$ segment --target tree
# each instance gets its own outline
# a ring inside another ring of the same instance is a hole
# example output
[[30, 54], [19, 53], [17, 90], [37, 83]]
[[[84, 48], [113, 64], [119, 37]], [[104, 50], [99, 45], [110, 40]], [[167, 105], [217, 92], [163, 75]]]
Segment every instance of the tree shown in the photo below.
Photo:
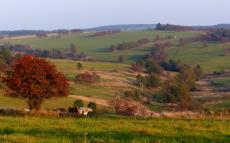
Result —
[[72, 43], [71, 43], [69, 47], [70, 51], [70, 54], [72, 58], [78, 57], [77, 56], [78, 50], [76, 45]]
[[0, 57], [0, 77], [2, 73], [6, 70], [8, 66], [4, 61], [4, 59], [3, 61]]
[[136, 76], [137, 84], [141, 89], [142, 93], [144, 90], [145, 82], [145, 78], [139, 74]]
[[87, 72], [83, 73], [81, 73], [76, 76], [75, 81], [81, 83], [85, 83], [89, 84], [97, 82], [101, 81], [100, 80], [100, 76], [95, 72], [91, 73]]
[[79, 108], [84, 106], [83, 101], [81, 100], [76, 100], [74, 103], [74, 108]]
[[10, 64], [10, 62], [12, 57], [11, 53], [9, 49], [4, 48], [2, 49], [1, 49], [0, 53], [0, 57], [3, 61], [5, 64]]
[[77, 64], [77, 69], [80, 70], [83, 68], [83, 65], [80, 63]]
[[31, 56], [23, 56], [15, 61], [15, 63], [11, 70], [6, 71], [4, 74], [5, 75], [2, 79], [2, 80], [6, 85], [8, 90], [8, 95], [12, 97], [19, 97], [27, 99], [27, 102], [30, 110], [39, 110], [44, 100], [49, 98], [63, 96], [67, 96], [68, 94], [68, 89], [69, 85], [68, 82], [63, 74], [57, 71], [54, 65], [50, 62], [44, 59], [39, 58]]
[[148, 60], [145, 65], [146, 71], [150, 74], [155, 73], [159, 74], [161, 72], [161, 68], [159, 64], [156, 62], [152, 60]]
[[191, 99], [190, 90], [188, 86], [182, 83], [178, 83], [177, 88], [178, 99], [176, 100], [178, 100], [179, 110], [188, 110], [191, 106]]
[[200, 80], [202, 73], [203, 72], [201, 66], [199, 64], [195, 66], [194, 71], [196, 75], [196, 79], [197, 81]]
[[181, 65], [177, 64], [179, 63], [173, 60], [168, 60], [170, 61], [164, 61], [160, 62], [161, 67], [165, 69], [164, 70], [176, 72], [179, 72], [179, 66]]
[[177, 90], [176, 92], [177, 88], [177, 81], [175, 80], [170, 79], [172, 80], [168, 80], [164, 82], [162, 89], [163, 101], [167, 103], [176, 103], [178, 95], [177, 94]]
[[149, 74], [151, 75], [147, 76], [145, 81], [146, 87], [151, 88], [156, 87], [160, 85], [160, 80], [159, 76], [158, 76], [155, 74]]
[[160, 23], [157, 24], [155, 29], [158, 30], [164, 30], [164, 28], [162, 24]]
[[185, 84], [181, 82], [178, 80], [172, 79], [174, 80], [167, 80], [164, 84], [162, 89], [163, 101], [167, 103], [177, 103], [180, 110], [186, 110], [190, 108], [191, 106], [191, 98], [190, 91], [189, 87]]
[[187, 65], [182, 65], [180, 68], [179, 73], [178, 80], [183, 83], [187, 85], [190, 90], [191, 90], [195, 88], [196, 76], [195, 72], [193, 68]]
[[118, 62], [120, 63], [124, 62], [124, 58], [121, 54], [118, 58]]
[[96, 108], [96, 103], [94, 102], [90, 102], [87, 107], [90, 108], [95, 112], [97, 107]]
[[132, 70], [136, 71], [137, 72], [141, 72], [143, 70], [144, 66], [144, 62], [142, 60], [138, 60], [136, 63], [132, 64], [131, 65]]

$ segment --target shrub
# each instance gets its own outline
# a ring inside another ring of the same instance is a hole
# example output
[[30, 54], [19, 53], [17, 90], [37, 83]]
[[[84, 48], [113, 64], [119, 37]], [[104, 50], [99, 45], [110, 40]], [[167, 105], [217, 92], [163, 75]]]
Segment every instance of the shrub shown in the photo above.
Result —
[[79, 108], [84, 106], [83, 101], [81, 100], [76, 100], [74, 103], [74, 108]]
[[124, 96], [127, 98], [131, 98], [135, 100], [139, 100], [141, 96], [141, 93], [137, 90], [133, 90], [135, 91], [126, 91], [124, 92]]
[[177, 103], [179, 108], [179, 110], [185, 110], [190, 109], [191, 105], [191, 98], [190, 91], [188, 86], [182, 82], [181, 82], [178, 80], [169, 80], [165, 82], [162, 89], [163, 101], [163, 102], [170, 103]]
[[25, 113], [19, 110], [9, 109], [0, 109], [0, 115], [7, 116], [24, 116], [25, 114]]
[[78, 82], [85, 83], [94, 83], [100, 81], [100, 76], [95, 72], [94, 71], [91, 75], [89, 72], [85, 72], [85, 73], [78, 74], [76, 77], [76, 81]]
[[144, 66], [144, 62], [140, 60], [139, 59], [136, 63], [132, 64], [131, 63], [131, 68], [133, 71], [140, 72], [143, 70]]
[[156, 62], [152, 60], [148, 60], [145, 65], [146, 70], [149, 74], [156, 73], [158, 74], [161, 73], [161, 69], [160, 65]]
[[77, 69], [80, 70], [83, 68], [83, 65], [80, 63], [77, 64]]
[[184, 84], [186, 84], [189, 89], [190, 90], [194, 90], [196, 85], [195, 86], [196, 79], [197, 77], [195, 72], [193, 68], [188, 65], [182, 65], [180, 68], [178, 78], [178, 80]]
[[93, 112], [89, 112], [89, 115], [95, 115], [96, 113], [97, 106], [95, 102], [91, 102], [86, 106], [89, 108], [93, 110]]
[[145, 82], [146, 86], [146, 87], [153, 88], [151, 87], [156, 87], [160, 85], [160, 80], [159, 76], [158, 76], [155, 74], [151, 74], [151, 75], [146, 77], [146, 84]]
[[118, 62], [120, 63], [124, 62], [124, 58], [121, 54], [118, 58]]
[[196, 79], [197, 81], [200, 80], [202, 73], [203, 72], [201, 66], [199, 64], [195, 66], [194, 71], [196, 75]]
[[90, 102], [87, 107], [90, 108], [95, 112], [97, 107], [95, 102]]
[[178, 62], [173, 61], [175, 60], [170, 60], [168, 61], [164, 61], [160, 62], [161, 67], [165, 69], [164, 70], [170, 71], [177, 72], [179, 71], [179, 67]]
[[156, 74], [151, 74], [148, 76], [141, 76], [139, 73], [136, 77], [136, 82], [137, 84], [141, 89], [143, 93], [144, 87], [146, 87], [151, 88], [159, 86], [161, 81], [158, 75]]
[[123, 98], [118, 98], [111, 101], [111, 104], [114, 108], [117, 114], [128, 116], [134, 116], [132, 115], [143, 116], [150, 116], [151, 114], [151, 112], [143, 105], [139, 103], [132, 100], [122, 99]]
[[219, 69], [221, 70], [215, 71], [214, 70], [213, 75], [221, 75], [225, 74], [225, 70], [223, 69]]

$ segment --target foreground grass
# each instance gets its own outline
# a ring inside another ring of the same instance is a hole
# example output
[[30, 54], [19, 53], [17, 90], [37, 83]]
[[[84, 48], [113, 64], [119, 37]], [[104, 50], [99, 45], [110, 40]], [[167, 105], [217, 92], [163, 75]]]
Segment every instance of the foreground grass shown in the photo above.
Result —
[[152, 142], [163, 143], [211, 143], [226, 143], [230, 142], [230, 122], [226, 120], [187, 120], [165, 119], [146, 119], [140, 118], [140, 119], [117, 117], [82, 118], [63, 118], [33, 117], [0, 117], [1, 124], [0, 125], [0, 142], [35, 143], [55, 143], [60, 142], [64, 143], [79, 142], [107, 142], [105, 143], [114, 142], [132, 142], [136, 143], [143, 142], [148, 143]]

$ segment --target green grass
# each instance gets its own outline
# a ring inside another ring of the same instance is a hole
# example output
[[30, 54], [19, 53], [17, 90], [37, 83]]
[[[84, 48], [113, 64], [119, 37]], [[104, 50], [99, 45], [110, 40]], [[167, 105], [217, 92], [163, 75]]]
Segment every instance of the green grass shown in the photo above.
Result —
[[[60, 108], [58, 107], [63, 108], [67, 108], [73, 105], [73, 103], [75, 99], [67, 97], [65, 98], [56, 98], [47, 100], [42, 104], [42, 108], [45, 109], [47, 109]], [[14, 108], [16, 109], [21, 108], [25, 108], [27, 107], [26, 100], [19, 98], [14, 98], [2, 96], [0, 96], [0, 107], [3, 108]]]
[[82, 143], [86, 142], [115, 143], [119, 142], [128, 143], [132, 142], [133, 143], [182, 143], [230, 143], [230, 124], [229, 120], [190, 120], [168, 119], [151, 119], [137, 118], [111, 117], [85, 118], [61, 118], [35, 117], [0, 117], [1, 124], [0, 125], [0, 142], [4, 143], [6, 142], [29, 143], [70, 143], [77, 142]]
[[129, 63], [134, 61], [139, 58], [143, 56], [150, 51], [148, 47], [151, 47], [151, 43], [149, 46], [140, 48], [140, 47], [128, 50], [123, 51], [107, 52], [108, 48], [113, 44], [117, 44], [123, 42], [135, 41], [139, 39], [144, 38], [154, 39], [156, 35], [160, 35], [162, 37], [166, 37], [169, 35], [177, 35], [177, 40], [169, 40], [173, 43], [174, 47], [169, 49], [168, 54], [171, 59], [180, 60], [188, 64], [200, 64], [203, 68], [205, 72], [212, 72], [221, 68], [230, 69], [230, 64], [228, 61], [230, 60], [230, 56], [223, 56], [224, 52], [224, 49], [228, 48], [230, 44], [220, 44], [216, 43], [208, 44], [208, 48], [202, 48], [202, 43], [194, 43], [190, 44], [183, 48], [178, 48], [178, 39], [183, 38], [194, 36], [201, 34], [202, 32], [197, 31], [193, 32], [168, 32], [140, 30], [141, 31], [124, 31], [120, 33], [114, 35], [110, 35], [99, 37], [94, 37], [92, 33], [85, 33], [71, 34], [63, 36], [59, 39], [54, 37], [42, 38], [34, 38], [16, 39], [6, 40], [2, 42], [9, 42], [15, 44], [27, 44], [31, 45], [34, 49], [53, 49], [51, 48], [59, 49], [63, 49], [68, 47], [72, 43], [76, 44], [79, 48], [80, 51], [85, 53], [95, 59], [108, 62], [116, 62], [119, 56], [122, 55], [124, 56], [124, 62]]
[[128, 68], [130, 66], [126, 64], [113, 63], [105, 62], [81, 62], [69, 60], [59, 59], [50, 59], [50, 61], [54, 63], [57, 67], [58, 70], [62, 72], [70, 79], [74, 79], [74, 78], [79, 70], [77, 68], [77, 63], [81, 63], [83, 66], [82, 70], [87, 70], [104, 71], [109, 71], [120, 70], [124, 70]]
[[[41, 109], [47, 110], [51, 110], [57, 108], [65, 108], [66, 110], [70, 107], [73, 107], [73, 104], [76, 99], [77, 101], [77, 99], [69, 97], [65, 97], [63, 98], [56, 98], [45, 100], [46, 101], [42, 103], [42, 105]], [[0, 109], [8, 109], [6, 108], [15, 109], [19, 109], [28, 108], [27, 103], [26, 105], [26, 100], [17, 98], [13, 98], [4, 96], [0, 96]], [[97, 107], [96, 112], [102, 115], [106, 113], [114, 113], [113, 109], [111, 107], [107, 107], [100, 105], [97, 104]], [[89, 102], [87, 102], [83, 101], [85, 107], [86, 106], [87, 106]], [[1, 140], [0, 142], [1, 143]]]
[[185, 37], [189, 37], [200, 34], [202, 32], [169, 32], [151, 31], [144, 30], [140, 31], [126, 31], [113, 35], [109, 35], [100, 37], [96, 37], [92, 36], [93, 34], [94, 33], [89, 33], [71, 34], [63, 36], [59, 39], [55, 38], [56, 37], [40, 38], [31, 38], [21, 39], [7, 40], [3, 42], [9, 42], [15, 44], [28, 44], [37, 49], [53, 49], [51, 48], [59, 49], [63, 49], [68, 47], [72, 43], [76, 44], [79, 47], [80, 51], [85, 53], [89, 55], [98, 60], [107, 61], [111, 61], [116, 62], [118, 58], [119, 55], [123, 55], [125, 59], [126, 62], [130, 62], [137, 58], [138, 57], [142, 56], [148, 52], [144, 49], [139, 48], [123, 51], [111, 52], [107, 52], [107, 50], [112, 44], [116, 44], [124, 42], [133, 41], [135, 41], [139, 39], [144, 38], [155, 39], [156, 35], [160, 35], [162, 37], [166, 37], [172, 34], [177, 35], [178, 38]]
[[184, 63], [191, 64], [191, 65], [200, 64], [204, 71], [205, 72], [212, 72], [218, 70], [219, 70], [222, 68], [226, 69], [230, 69], [230, 65], [229, 60], [230, 62], [230, 56], [224, 56], [224, 50], [229, 47], [229, 44], [208, 44], [208, 47], [204, 48], [201, 45], [201, 43], [193, 43], [186, 46], [187, 47], [177, 48], [179, 47], [170, 48], [168, 51], [169, 56], [171, 59], [180, 60]]
[[93, 85], [87, 84], [71, 84], [70, 89], [70, 94], [74, 95], [87, 96], [93, 97], [104, 98], [112, 97], [116, 92], [115, 88], [111, 87], [99, 86], [100, 85], [91, 84]]
[[221, 110], [225, 110], [228, 109], [226, 110], [230, 109], [230, 100], [226, 100], [220, 103], [212, 104], [208, 106], [208, 109], [215, 111]]
[[230, 85], [230, 77], [224, 77], [226, 78], [222, 78], [214, 79], [213, 81], [213, 85], [219, 87], [227, 85]]

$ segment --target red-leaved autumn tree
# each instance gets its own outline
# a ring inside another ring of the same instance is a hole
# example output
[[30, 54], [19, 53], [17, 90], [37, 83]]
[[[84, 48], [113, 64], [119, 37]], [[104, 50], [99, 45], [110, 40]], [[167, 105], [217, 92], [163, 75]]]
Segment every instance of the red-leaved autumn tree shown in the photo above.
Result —
[[48, 99], [53, 97], [66, 96], [68, 95], [68, 89], [69, 85], [68, 82], [63, 74], [57, 71], [54, 65], [50, 62], [44, 59], [36, 57], [30, 56], [23, 56], [15, 61], [15, 63], [11, 70], [6, 71], [3, 78], [2, 79], [3, 81], [6, 85], [9, 96], [14, 97], [19, 97], [27, 99], [28, 107], [29, 105], [30, 110], [39, 110], [42, 103], [45, 99]]

